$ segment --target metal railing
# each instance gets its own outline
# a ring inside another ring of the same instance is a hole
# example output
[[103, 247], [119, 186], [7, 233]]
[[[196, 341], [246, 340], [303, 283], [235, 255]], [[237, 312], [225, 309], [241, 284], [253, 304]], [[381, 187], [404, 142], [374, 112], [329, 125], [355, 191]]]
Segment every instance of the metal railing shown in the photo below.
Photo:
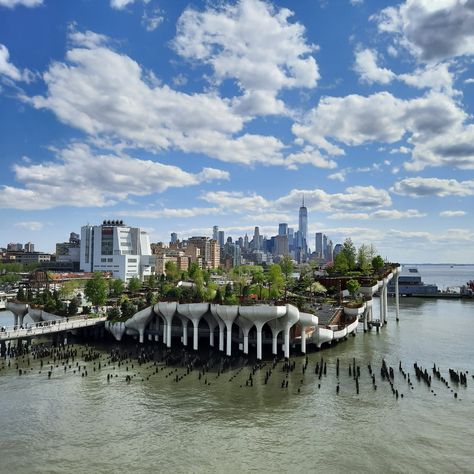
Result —
[[14, 326], [4, 327], [0, 332], [0, 341], [37, 336], [54, 333], [97, 325], [106, 321], [106, 316], [101, 317], [89, 318], [81, 317], [67, 320], [63, 319], [59, 320], [45, 321], [26, 327], [22, 329]]

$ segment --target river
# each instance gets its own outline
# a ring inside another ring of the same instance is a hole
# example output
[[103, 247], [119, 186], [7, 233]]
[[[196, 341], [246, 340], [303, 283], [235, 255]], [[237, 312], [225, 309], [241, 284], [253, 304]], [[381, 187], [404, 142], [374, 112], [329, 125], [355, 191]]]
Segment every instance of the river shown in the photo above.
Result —
[[[96, 473], [117, 472], [356, 472], [474, 472], [472, 451], [474, 399], [474, 349], [472, 330], [474, 323], [474, 300], [428, 300], [407, 298], [401, 300], [401, 321], [396, 324], [393, 298], [389, 303], [389, 324], [380, 331], [358, 335], [331, 348], [309, 354], [306, 374], [302, 374], [303, 357], [294, 357], [296, 368], [289, 376], [287, 389], [280, 389], [284, 375], [279, 364], [265, 386], [263, 379], [268, 366], [255, 374], [253, 387], [244, 386], [250, 369], [241, 370], [230, 383], [229, 378], [236, 373], [208, 374], [208, 385], [193, 372], [177, 384], [162, 371], [155, 375], [152, 368], [107, 368], [94, 372], [89, 361], [87, 377], [56, 369], [50, 380], [33, 360], [28, 375], [19, 376], [13, 366], [0, 370], [0, 472]], [[450, 383], [458, 398], [438, 380], [433, 380], [431, 388], [416, 380], [413, 367], [414, 361], [428, 370], [436, 363], [446, 379], [450, 368], [469, 371], [467, 389]], [[382, 357], [395, 369], [394, 385], [404, 397], [396, 399], [388, 383], [379, 377]], [[356, 394], [355, 381], [347, 372], [354, 357], [361, 369], [360, 394]], [[424, 280], [444, 286], [459, 284], [445, 275], [440, 283], [420, 267]], [[322, 356], [327, 364], [327, 375], [320, 378], [313, 371]], [[412, 378], [413, 390], [398, 370], [399, 361]], [[377, 391], [373, 387], [367, 367], [369, 363], [375, 368]], [[473, 268], [462, 267], [464, 280], [474, 278]], [[124, 380], [125, 373], [139, 373], [128, 385]], [[337, 357], [340, 361], [340, 373], [337, 379], [335, 368]], [[120, 374], [108, 383], [106, 373]], [[8, 315], [3, 313], [0, 325]]]

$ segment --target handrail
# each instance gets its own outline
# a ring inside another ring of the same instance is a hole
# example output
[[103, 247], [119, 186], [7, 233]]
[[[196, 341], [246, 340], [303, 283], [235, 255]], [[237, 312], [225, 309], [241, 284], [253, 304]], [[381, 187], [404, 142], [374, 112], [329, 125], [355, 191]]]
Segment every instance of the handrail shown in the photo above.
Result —
[[104, 315], [103, 317], [74, 319], [69, 321], [61, 320], [45, 321], [46, 324], [39, 327], [37, 322], [36, 325], [28, 328], [18, 329], [14, 329], [14, 326], [5, 328], [5, 331], [0, 331], [0, 340], [6, 340], [24, 337], [28, 337], [59, 332], [69, 330], [91, 326], [93, 326], [99, 323], [106, 321], [106, 317]]

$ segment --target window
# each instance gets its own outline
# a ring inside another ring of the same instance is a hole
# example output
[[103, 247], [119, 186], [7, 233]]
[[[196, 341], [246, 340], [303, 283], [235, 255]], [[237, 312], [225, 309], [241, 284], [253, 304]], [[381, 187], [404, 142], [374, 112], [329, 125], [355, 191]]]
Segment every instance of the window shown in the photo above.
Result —
[[101, 262], [105, 262], [108, 260], [105, 258], [101, 258]]

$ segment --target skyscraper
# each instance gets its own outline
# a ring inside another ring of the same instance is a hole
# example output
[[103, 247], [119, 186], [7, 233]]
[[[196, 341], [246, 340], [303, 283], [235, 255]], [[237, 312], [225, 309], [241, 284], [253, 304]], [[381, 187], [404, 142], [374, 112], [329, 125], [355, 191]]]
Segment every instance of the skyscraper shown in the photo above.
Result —
[[218, 231], [218, 239], [217, 239], [221, 248], [223, 248], [225, 243], [225, 235], [224, 231]]
[[178, 238], [177, 233], [173, 232], [171, 234], [171, 239], [170, 241], [172, 244], [177, 242]]
[[320, 258], [323, 258], [324, 256], [323, 243], [323, 234], [319, 232], [315, 234], [315, 248], [316, 256]]
[[213, 237], [212, 235], [213, 240], [219, 241], [218, 240], [218, 235], [219, 229], [217, 225], [213, 226]]
[[260, 250], [260, 237], [259, 228], [257, 225], [254, 230], [253, 243], [253, 249], [256, 250]]
[[288, 224], [286, 223], [280, 223], [279, 226], [278, 235], [280, 236], [284, 236], [288, 235]]
[[303, 194], [302, 204], [299, 210], [299, 230], [298, 228], [299, 235], [299, 239], [298, 246], [300, 249], [300, 261], [306, 261], [307, 245], [307, 229], [308, 225], [307, 210], [304, 203], [304, 196]]

